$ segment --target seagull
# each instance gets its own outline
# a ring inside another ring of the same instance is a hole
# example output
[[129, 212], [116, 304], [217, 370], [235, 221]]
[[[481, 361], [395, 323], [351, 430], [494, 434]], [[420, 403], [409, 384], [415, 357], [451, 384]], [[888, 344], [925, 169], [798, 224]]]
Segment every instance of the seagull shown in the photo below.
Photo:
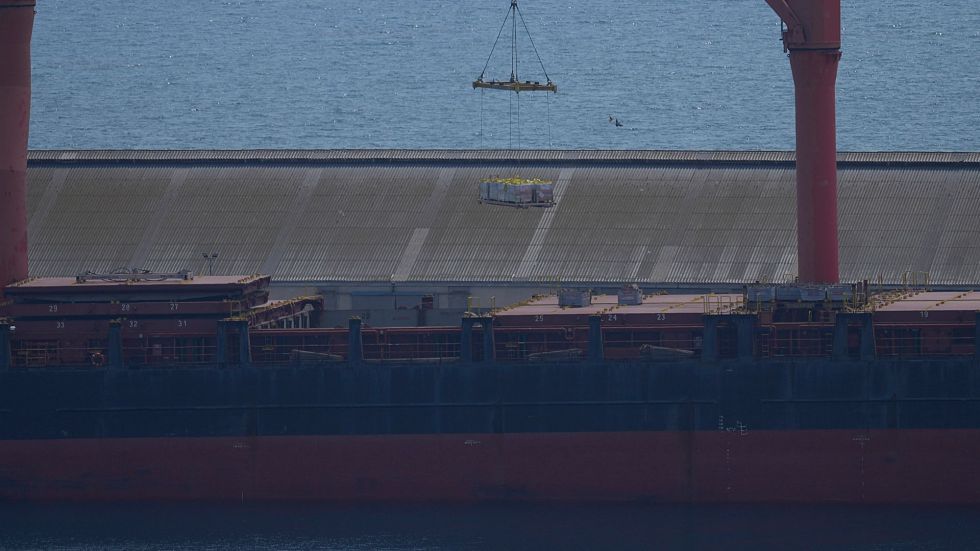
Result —
[[618, 119], [615, 119], [615, 126], [620, 127], [624, 126]]

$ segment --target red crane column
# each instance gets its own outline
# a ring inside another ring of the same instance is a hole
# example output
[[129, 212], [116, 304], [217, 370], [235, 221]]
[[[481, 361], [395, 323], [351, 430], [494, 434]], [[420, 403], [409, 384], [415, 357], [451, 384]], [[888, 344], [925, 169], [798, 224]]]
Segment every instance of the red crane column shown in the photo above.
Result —
[[840, 0], [766, 0], [784, 22], [786, 29], [783, 33], [784, 48], [788, 50], [795, 88], [796, 130], [797, 151], [796, 155], [798, 255], [799, 280], [804, 283], [839, 283], [837, 194], [835, 88], [838, 64], [841, 56], [840, 43]]
[[31, 77], [30, 45], [35, 9], [35, 0], [0, 0], [0, 296], [5, 285], [28, 277], [26, 194], [27, 151], [30, 107]]

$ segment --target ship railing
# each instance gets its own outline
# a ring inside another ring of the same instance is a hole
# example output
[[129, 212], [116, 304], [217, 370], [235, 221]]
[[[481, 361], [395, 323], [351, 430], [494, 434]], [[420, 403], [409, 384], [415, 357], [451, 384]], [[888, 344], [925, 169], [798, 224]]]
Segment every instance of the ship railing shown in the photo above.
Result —
[[[698, 325], [665, 327], [656, 325], [635, 326], [602, 326], [601, 331], [602, 357], [607, 360], [626, 360], [665, 361], [700, 357], [702, 326]], [[537, 326], [498, 328], [495, 332], [495, 360], [506, 362], [572, 362], [592, 359], [590, 352], [595, 345], [589, 327]]]
[[[57, 340], [37, 340], [25, 341], [14, 339], [11, 342], [11, 365], [16, 368], [39, 368], [62, 365], [63, 358], [66, 359]], [[79, 355], [84, 358], [82, 347], [76, 347]]]
[[[337, 328], [333, 329], [316, 329], [299, 331], [274, 329], [251, 331], [252, 363], [259, 364], [311, 363], [345, 361], [351, 358], [350, 337], [346, 329]], [[362, 329], [360, 353], [353, 355], [367, 361], [421, 361], [426, 359], [448, 361], [459, 357], [459, 329], [450, 327], [418, 329], [414, 328], [383, 328], [369, 327]]]
[[700, 297], [705, 315], [720, 314], [728, 314], [737, 312], [746, 306], [745, 297], [741, 296], [721, 295], [716, 295], [713, 293], [708, 293]]
[[648, 361], [673, 361], [700, 358], [703, 340], [700, 331], [649, 331], [643, 332], [615, 329], [604, 332], [604, 358], [611, 360], [627, 360], [638, 359]]
[[974, 324], [958, 323], [931, 323], [927, 325], [913, 325], [898, 323], [890, 324], [884, 323], [875, 325], [875, 335], [876, 353], [878, 357], [908, 358], [913, 357], [951, 357], [976, 355], [976, 328]]
[[826, 324], [815, 324], [795, 323], [791, 324], [774, 324], [761, 327], [757, 329], [754, 340], [755, 356], [765, 358], [810, 357], [818, 357], [831, 356], [833, 352], [833, 327]]
[[[297, 346], [289, 344], [279, 345], [268, 344], [252, 347], [252, 364], [314, 363], [347, 361], [352, 358], [346, 343], [342, 345], [309, 345]], [[425, 360], [443, 361], [460, 358], [459, 343], [365, 343], [362, 347], [361, 359], [365, 361], [394, 361], [403, 360], [418, 361]]]
[[167, 366], [188, 367], [213, 367], [216, 362], [217, 353], [214, 339], [202, 337], [196, 338], [178, 338], [168, 339], [169, 342], [158, 342], [147, 344], [132, 344], [126, 343], [122, 348], [122, 358], [123, 366], [130, 368]]
[[[362, 332], [362, 361], [454, 362], [468, 356], [478, 361], [491, 357], [483, 348], [482, 328], [474, 330], [469, 355], [461, 351], [459, 327], [367, 329]], [[976, 328], [973, 323], [934, 323], [925, 324], [875, 323], [875, 351], [878, 357], [907, 358], [930, 357], [963, 357], [977, 354]], [[346, 328], [299, 330], [255, 330], [250, 333], [250, 360], [255, 366], [343, 362], [352, 359]], [[213, 367], [222, 359], [226, 365], [240, 364], [238, 335], [228, 335], [224, 350], [218, 351], [215, 336], [152, 335], [137, 339], [123, 339], [122, 362], [126, 368], [161, 367]], [[612, 361], [671, 361], [700, 358], [703, 344], [702, 328], [694, 326], [680, 328], [648, 327], [602, 327], [602, 358]], [[583, 361], [590, 359], [590, 336], [588, 327], [507, 328], [495, 330], [493, 360], [502, 362]], [[772, 358], [832, 356], [835, 332], [832, 325], [812, 323], [765, 324], [754, 328], [753, 354], [759, 358]], [[109, 367], [108, 342], [104, 339], [71, 344], [55, 339], [15, 339], [11, 339], [11, 365], [16, 368], [78, 367], [83, 368]], [[724, 359], [736, 356], [736, 330], [731, 324], [720, 324], [717, 335], [717, 358]], [[847, 336], [847, 357], [858, 357], [860, 347], [860, 328], [850, 327]]]
[[[112, 367], [108, 343], [104, 340], [91, 340], [81, 345], [70, 345], [54, 340], [31, 340], [27, 341], [14, 339], [11, 343], [11, 365], [15, 368], [89, 368], [96, 369]], [[129, 339], [125, 340], [121, 349], [121, 367], [132, 368], [177, 366], [182, 367], [212, 367], [215, 363], [216, 351], [213, 339], [202, 337], [196, 338], [149, 339], [149, 342], [135, 342]]]
[[299, 331], [288, 329], [259, 329], [250, 331], [250, 341], [251, 363], [258, 365], [275, 365], [293, 362], [300, 363], [317, 363], [323, 361], [346, 361], [348, 338], [346, 329], [333, 328], [331, 329], [306, 329]]
[[930, 287], [930, 273], [925, 271], [907, 271], [902, 274], [901, 280], [903, 288], [909, 290], [923, 290], [928, 291]]
[[367, 361], [432, 361], [436, 362], [440, 361], [457, 360], [460, 356], [460, 346], [458, 342], [401, 342], [380, 342], [371, 344], [365, 343], [363, 349], [363, 358]]
[[346, 346], [341, 349], [339, 345], [325, 344], [306, 344], [298, 346], [291, 344], [253, 344], [251, 348], [251, 362], [258, 365], [269, 364], [281, 364], [293, 362], [300, 363], [311, 363], [337, 361], [346, 361]]

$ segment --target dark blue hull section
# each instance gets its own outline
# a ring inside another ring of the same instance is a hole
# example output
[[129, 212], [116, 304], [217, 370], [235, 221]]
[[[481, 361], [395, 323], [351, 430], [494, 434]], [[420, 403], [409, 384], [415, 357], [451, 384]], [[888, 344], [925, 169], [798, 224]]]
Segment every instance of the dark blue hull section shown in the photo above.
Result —
[[13, 370], [0, 374], [0, 440], [78, 438], [287, 436], [313, 435], [490, 434], [560, 432], [674, 431], [709, 431], [740, 426], [756, 430], [876, 429], [980, 429], [980, 384], [977, 364], [971, 360], [840, 362], [821, 359], [779, 362], [655, 363], [457, 364], [335, 364], [252, 368], [121, 370]]

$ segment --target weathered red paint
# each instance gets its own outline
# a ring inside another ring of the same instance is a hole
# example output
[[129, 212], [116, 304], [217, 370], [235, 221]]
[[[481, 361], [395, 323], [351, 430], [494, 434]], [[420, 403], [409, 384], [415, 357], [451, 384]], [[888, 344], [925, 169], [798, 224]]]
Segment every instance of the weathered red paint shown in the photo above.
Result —
[[835, 112], [835, 82], [840, 51], [831, 50], [791, 50], [790, 57], [796, 90], [798, 254], [800, 281], [807, 283], [835, 283], [839, 281]]
[[837, 196], [835, 85], [840, 55], [840, 0], [767, 0], [788, 27], [783, 36], [784, 44], [788, 50], [794, 81], [796, 97], [798, 262], [799, 280], [806, 283], [835, 283], [839, 282]]
[[497, 500], [580, 502], [584, 501], [886, 503], [980, 503], [980, 477], [976, 476], [976, 457], [980, 456], [980, 430], [805, 430], [759, 431], [737, 426], [717, 431], [663, 432], [571, 433], [193, 438], [73, 439], [0, 442], [0, 500], [309, 500], [343, 502], [453, 501], [462, 502]]
[[0, 90], [0, 293], [7, 284], [28, 277], [26, 195], [27, 151], [31, 87], [30, 46], [34, 15], [35, 0], [0, 0]]

